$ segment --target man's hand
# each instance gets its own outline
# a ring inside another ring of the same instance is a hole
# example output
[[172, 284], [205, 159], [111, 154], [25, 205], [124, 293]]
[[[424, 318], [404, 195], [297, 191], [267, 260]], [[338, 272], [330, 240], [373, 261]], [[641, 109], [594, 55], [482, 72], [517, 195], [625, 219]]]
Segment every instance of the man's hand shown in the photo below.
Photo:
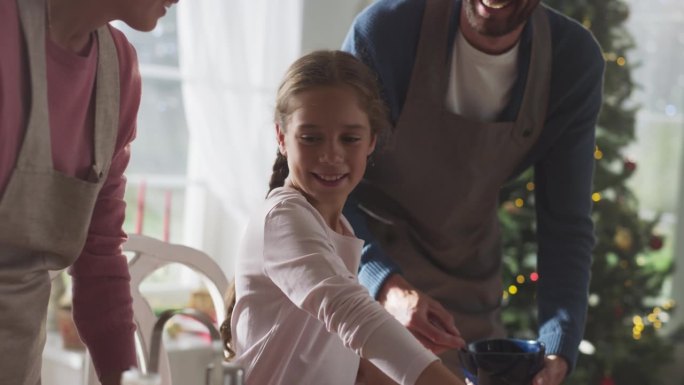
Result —
[[559, 385], [565, 378], [567, 374], [569, 365], [565, 359], [556, 355], [550, 355], [545, 358], [545, 366], [535, 377], [533, 381], [533, 385]]
[[445, 351], [464, 347], [465, 343], [454, 323], [453, 317], [435, 300], [417, 290], [400, 275], [394, 274], [388, 278], [379, 292], [378, 299], [385, 309], [410, 331], [423, 345], [434, 353], [439, 354]]

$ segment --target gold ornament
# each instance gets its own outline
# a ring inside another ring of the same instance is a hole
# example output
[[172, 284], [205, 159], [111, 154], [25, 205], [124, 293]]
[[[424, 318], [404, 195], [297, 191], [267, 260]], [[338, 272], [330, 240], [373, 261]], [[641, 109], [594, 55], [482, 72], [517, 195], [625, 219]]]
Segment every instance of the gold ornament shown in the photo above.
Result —
[[614, 242], [617, 248], [622, 251], [626, 252], [631, 250], [633, 245], [633, 237], [631, 231], [627, 228], [621, 226], [617, 226], [614, 238]]

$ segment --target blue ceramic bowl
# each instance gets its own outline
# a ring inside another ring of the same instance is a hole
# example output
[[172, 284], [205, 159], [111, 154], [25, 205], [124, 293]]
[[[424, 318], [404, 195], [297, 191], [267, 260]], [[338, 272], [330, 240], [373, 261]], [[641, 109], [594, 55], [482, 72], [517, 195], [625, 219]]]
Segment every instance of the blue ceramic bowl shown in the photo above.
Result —
[[478, 341], [468, 344], [467, 349], [462, 349], [459, 354], [465, 376], [476, 385], [530, 385], [535, 375], [542, 369], [544, 364], [545, 348], [544, 343], [533, 340], [511, 339], [491, 339]]

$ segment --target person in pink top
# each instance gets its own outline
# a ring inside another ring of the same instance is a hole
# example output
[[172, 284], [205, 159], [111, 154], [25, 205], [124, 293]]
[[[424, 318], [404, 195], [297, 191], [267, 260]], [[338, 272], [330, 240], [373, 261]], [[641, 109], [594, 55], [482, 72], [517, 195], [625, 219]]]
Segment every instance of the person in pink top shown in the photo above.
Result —
[[[227, 299], [229, 317], [221, 327], [228, 350], [236, 354], [234, 362], [244, 368], [247, 385], [352, 385], [357, 383], [374, 384], [464, 384], [454, 375], [404, 327], [380, 306], [358, 282], [357, 275], [363, 241], [355, 237], [350, 225], [341, 212], [348, 195], [360, 181], [381, 129], [388, 126], [386, 113], [374, 76], [366, 66], [350, 54], [339, 51], [317, 51], [301, 58], [292, 65], [278, 91], [275, 122], [278, 151], [267, 199], [249, 223], [237, 258], [233, 297]], [[445, 314], [445, 318], [433, 320], [449, 331], [452, 344], [463, 347], [464, 342]]]
[[175, 0], [0, 0], [0, 358], [0, 385], [35, 385], [40, 383], [41, 355], [45, 340], [45, 323], [50, 287], [49, 270], [68, 269], [73, 278], [73, 315], [81, 338], [87, 346], [102, 384], [119, 384], [122, 372], [136, 364], [132, 307], [126, 258], [122, 255], [125, 180], [124, 173], [129, 160], [130, 143], [135, 136], [141, 83], [135, 51], [123, 34], [108, 24], [112, 20], [122, 20], [136, 30], [151, 31]]

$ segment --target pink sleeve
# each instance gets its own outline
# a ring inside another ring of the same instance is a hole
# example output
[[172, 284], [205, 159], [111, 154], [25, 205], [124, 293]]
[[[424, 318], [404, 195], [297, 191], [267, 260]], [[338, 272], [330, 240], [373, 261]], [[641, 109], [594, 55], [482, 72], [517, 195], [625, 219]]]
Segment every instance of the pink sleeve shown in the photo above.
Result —
[[438, 358], [425, 348], [400, 324], [379, 305], [359, 283], [336, 254], [327, 234], [325, 223], [311, 212], [314, 208], [295, 200], [287, 200], [276, 205], [267, 216], [264, 231], [264, 272], [294, 304], [322, 322], [328, 331], [339, 336], [344, 345], [370, 361], [391, 378], [403, 385], [413, 384], [423, 370]]
[[132, 301], [130, 290], [130, 277], [126, 258], [122, 253], [121, 245], [127, 239], [123, 227], [126, 205], [124, 199], [126, 180], [124, 173], [130, 158], [130, 142], [135, 138], [137, 113], [140, 101], [141, 83], [135, 51], [119, 30], [111, 29], [119, 57], [121, 91], [119, 132], [114, 154], [107, 178], [99, 194], [92, 217], [88, 235], [83, 251], [70, 270], [73, 280], [73, 314], [80, 336], [87, 346], [99, 377], [106, 373], [120, 372], [137, 365], [135, 353]]

